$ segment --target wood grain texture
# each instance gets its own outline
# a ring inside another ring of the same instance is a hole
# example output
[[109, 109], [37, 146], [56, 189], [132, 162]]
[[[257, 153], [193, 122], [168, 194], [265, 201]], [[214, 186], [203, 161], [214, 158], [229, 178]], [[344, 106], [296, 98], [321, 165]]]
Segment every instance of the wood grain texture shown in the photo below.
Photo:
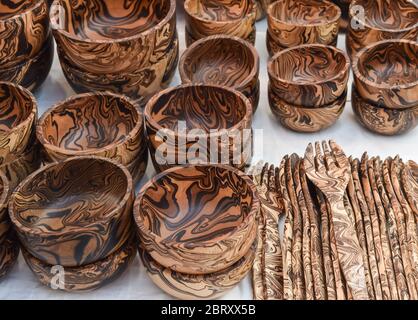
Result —
[[10, 221], [7, 208], [8, 208], [8, 199], [10, 191], [9, 183], [7, 177], [2, 173], [0, 173], [0, 243], [2, 243], [7, 235], [11, 227]]
[[12, 269], [16, 262], [20, 251], [19, 243], [13, 230], [10, 230], [0, 244], [0, 279], [4, 278], [11, 269]]
[[264, 18], [265, 18], [269, 5], [275, 0], [255, 0], [257, 13], [256, 18], [257, 21], [261, 20]]

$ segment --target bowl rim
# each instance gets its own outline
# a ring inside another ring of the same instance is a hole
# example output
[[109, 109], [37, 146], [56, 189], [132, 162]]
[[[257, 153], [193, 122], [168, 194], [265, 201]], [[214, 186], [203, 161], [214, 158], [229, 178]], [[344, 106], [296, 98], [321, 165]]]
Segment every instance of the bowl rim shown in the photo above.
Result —
[[46, 1], [47, 0], [31, 0], [33, 1], [32, 4], [20, 12], [16, 13], [9, 17], [4, 19], [0, 17], [0, 23], [3, 23], [8, 21], [17, 19], [32, 12], [44, 4], [45, 4], [47, 11], [48, 9]]
[[418, 51], [418, 42], [410, 40], [402, 39], [388, 39], [390, 40], [385, 40], [369, 44], [358, 52], [354, 57], [352, 65], [354, 76], [356, 78], [367, 86], [385, 90], [408, 89], [418, 86], [418, 79], [411, 83], [407, 83], [398, 85], [391, 85], [384, 83], [379, 84], [369, 80], [366, 76], [363, 75], [358, 66], [360, 62], [360, 57], [367, 53], [368, 51], [373, 49], [379, 46], [394, 43], [401, 44], [399, 43], [409, 44], [413, 46], [416, 46]]
[[273, 20], [274, 22], [283, 24], [291, 26], [295, 26], [303, 28], [316, 27], [332, 24], [337, 23], [341, 19], [342, 13], [340, 7], [336, 4], [330, 1], [326, 0], [322, 0], [321, 2], [337, 10], [337, 14], [333, 19], [319, 23], [297, 23], [286, 20], [283, 20], [273, 15], [272, 11], [274, 7], [281, 3], [288, 1], [289, 0], [278, 0], [273, 2], [268, 6], [267, 13], [268, 18]]
[[[341, 74], [345, 74], [349, 75], [350, 65], [350, 60], [346, 52], [336, 47], [330, 45], [316, 44], [305, 44], [300, 46], [291, 47], [281, 51], [277, 52], [274, 56], [270, 58], [267, 65], [268, 73], [269, 77], [279, 82], [288, 84], [296, 86], [305, 86], [320, 85], [325, 84], [338, 79]], [[298, 82], [281, 78], [273, 71], [273, 64], [281, 55], [291, 51], [306, 48], [313, 48], [313, 47], [331, 50], [340, 54], [345, 58], [345, 64], [342, 70], [331, 77], [318, 81], [313, 82], [309, 81]]]
[[[27, 234], [33, 234], [43, 236], [61, 236], [74, 233], [74, 230], [70, 231], [63, 230], [59, 231], [48, 231], [48, 232], [34, 228], [28, 227], [22, 224], [16, 217], [17, 212], [15, 204], [15, 198], [22, 188], [36, 176], [56, 166], [64, 165], [68, 162], [76, 162], [82, 160], [101, 161], [107, 162], [121, 171], [126, 179], [127, 184], [124, 196], [120, 201], [116, 203], [114, 207], [107, 216], [108, 218], [121, 215], [124, 207], [133, 193], [133, 184], [132, 177], [127, 168], [118, 162], [108, 158], [96, 156], [80, 156], [78, 157], [74, 157], [58, 162], [53, 162], [45, 165], [36, 170], [19, 183], [9, 198], [8, 205], [8, 211], [10, 219], [15, 228], [20, 232], [23, 232]], [[107, 221], [102, 219], [83, 226], [82, 228]]]
[[[2, 192], [0, 196], [0, 210], [6, 209], [8, 204], [9, 190], [9, 182], [5, 174], [0, 170], [0, 179], [3, 186], [3, 188]], [[0, 216], [1, 218], [1, 214]]]
[[[188, 164], [170, 168], [156, 175], [142, 186], [134, 202], [133, 209], [133, 215], [136, 228], [141, 232], [145, 233], [149, 237], [153, 239], [158, 239], [158, 242], [165, 242], [159, 236], [153, 233], [147, 228], [144, 225], [139, 217], [141, 215], [139, 207], [145, 194], [155, 183], [155, 182], [168, 175], [188, 168], [205, 167], [214, 167], [232, 172], [239, 178], [247, 184], [252, 194], [252, 202], [250, 211], [241, 224], [232, 230], [216, 238], [217, 242], [233, 237], [237, 233], [251, 224], [251, 220], [256, 218], [257, 214], [260, 209], [260, 202], [255, 184], [249, 176], [244, 172], [234, 167], [228, 165], [220, 164], [194, 165]], [[194, 242], [195, 245], [200, 246], [204, 246], [207, 244], [213, 244], [213, 240], [206, 240]], [[173, 249], [184, 251], [181, 245], [177, 243], [172, 243], [169, 247]]]
[[51, 6], [49, 13], [49, 17], [51, 28], [52, 30], [57, 32], [63, 36], [72, 40], [82, 42], [80, 43], [103, 44], [119, 44], [125, 42], [134, 41], [140, 39], [149, 35], [157, 30], [163, 29], [166, 24], [175, 16], [176, 10], [176, 0], [168, 0], [170, 7], [165, 17], [155, 25], [137, 34], [128, 37], [124, 37], [116, 39], [99, 39], [83, 38], [62, 29], [58, 28], [54, 14], [53, 7], [61, 6], [60, 2], [63, 0], [54, 0]]
[[[252, 105], [250, 101], [244, 94], [237, 90], [233, 88], [219, 85], [203, 84], [188, 83], [168, 88], [159, 92], [152, 97], [147, 103], [144, 109], [144, 117], [146, 126], [151, 126], [158, 130], [165, 130], [166, 134], [178, 137], [187, 137], [187, 133], [184, 135], [177, 132], [169, 128], [165, 128], [158, 123], [152, 116], [151, 111], [157, 102], [162, 96], [173, 93], [173, 92], [182, 90], [186, 88], [196, 87], [199, 88], [210, 88], [219, 90], [228, 91], [238, 97], [245, 105], [246, 110], [245, 114], [240, 121], [235, 124], [231, 128], [218, 129], [218, 131], [210, 134], [213, 137], [217, 137], [223, 134], [222, 130], [226, 130], [228, 132], [232, 131], [239, 130], [241, 124], [247, 120], [252, 120], [253, 114], [252, 109]], [[202, 135], [198, 134], [194, 135], [196, 137], [201, 137]], [[205, 137], [208, 133], [203, 134]]]
[[186, 71], [185, 64], [186, 59], [191, 58], [195, 50], [199, 50], [201, 46], [205, 45], [211, 42], [218, 40], [224, 40], [239, 43], [240, 46], [243, 46], [251, 52], [254, 61], [254, 65], [251, 69], [250, 74], [242, 81], [237, 85], [231, 87], [238, 90], [243, 88], [254, 80], [254, 78], [258, 76], [259, 70], [260, 60], [259, 55], [257, 51], [254, 46], [247, 41], [241, 38], [224, 34], [214, 35], [199, 39], [190, 45], [183, 53], [179, 61], [178, 67], [180, 76], [183, 83], [194, 83], [191, 79]]
[[[128, 97], [123, 95], [117, 94], [107, 91], [95, 91], [86, 93], [78, 94], [73, 95], [55, 104], [46, 110], [41, 117], [40, 117], [36, 126], [36, 136], [41, 145], [46, 149], [66, 156], [92, 156], [101, 154], [108, 151], [116, 149], [137, 135], [143, 128], [144, 123], [143, 114], [136, 103]], [[109, 97], [118, 99], [124, 103], [132, 105], [132, 111], [137, 113], [138, 119], [135, 125], [124, 138], [117, 142], [113, 142], [100, 148], [88, 148], [81, 150], [69, 150], [51, 143], [45, 137], [43, 130], [46, 118], [53, 114], [57, 109], [72, 103], [74, 100], [89, 97], [96, 97], [98, 96]]]

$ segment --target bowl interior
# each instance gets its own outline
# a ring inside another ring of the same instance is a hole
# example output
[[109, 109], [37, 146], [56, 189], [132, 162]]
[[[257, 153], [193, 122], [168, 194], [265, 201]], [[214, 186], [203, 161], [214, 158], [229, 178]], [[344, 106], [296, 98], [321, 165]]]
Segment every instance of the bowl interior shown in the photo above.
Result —
[[33, 0], [34, 1], [20, 0], [0, 0], [0, 20], [7, 19], [23, 12], [30, 8], [35, 6], [39, 1]]
[[45, 115], [41, 124], [43, 138], [51, 145], [68, 150], [75, 151], [82, 151], [92, 149], [99, 149], [121, 141], [125, 139], [135, 127], [139, 120], [139, 114], [135, 107], [128, 101], [117, 96], [102, 94], [87, 94], [74, 97], [60, 104]]
[[35, 229], [44, 233], [68, 231], [74, 228], [80, 228], [101, 220], [109, 219], [109, 215], [115, 209], [125, 196], [128, 186], [128, 179], [123, 170], [112, 163], [102, 159], [86, 158], [81, 158], [55, 164], [39, 171], [21, 185], [15, 194], [13, 210], [13, 216], [23, 225], [28, 228]]
[[251, 210], [253, 199], [253, 193], [248, 184], [235, 172], [224, 167], [210, 166], [190, 166], [169, 171], [161, 175], [147, 188], [140, 201], [139, 206], [144, 225], [149, 231], [168, 242], [174, 242], [192, 246], [198, 242], [212, 241], [223, 235], [234, 231], [245, 221]]
[[58, 0], [64, 9], [65, 15], [59, 16], [57, 23], [67, 32], [82, 39], [101, 40], [115, 40], [128, 37], [135, 36], [155, 26], [167, 16], [170, 10], [171, 0], [150, 0], [132, 1], [98, 0], [84, 1]]
[[190, 0], [186, 2], [185, 9], [191, 14], [204, 20], [213, 21], [229, 21], [234, 20], [241, 19], [251, 13], [254, 9], [254, 5], [252, 1], [242, 0], [243, 1], [231, 0]]

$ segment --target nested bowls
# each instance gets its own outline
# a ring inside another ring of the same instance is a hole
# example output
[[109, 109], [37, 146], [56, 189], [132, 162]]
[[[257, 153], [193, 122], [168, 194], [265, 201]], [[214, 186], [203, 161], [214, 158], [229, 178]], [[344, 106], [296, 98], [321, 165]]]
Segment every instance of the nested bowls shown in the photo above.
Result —
[[133, 199], [133, 185], [131, 176], [125, 167], [108, 159], [97, 157], [76, 157], [62, 162], [49, 164], [36, 171], [26, 178], [15, 190], [11, 197], [9, 204], [9, 215], [23, 247], [33, 256], [49, 265], [60, 265], [69, 267], [86, 265], [104, 259], [120, 248], [132, 234], [132, 218], [131, 214]]
[[240, 1], [232, 0], [186, 0], [184, 4], [186, 24], [186, 45], [189, 46], [195, 41], [208, 36], [214, 35], [225, 34], [239, 37], [254, 44], [256, 35], [255, 22], [256, 21], [257, 9], [255, 2], [252, 0], [244, 0]]
[[339, 7], [333, 3], [325, 0], [280, 0], [272, 3], [268, 9], [268, 18], [267, 45], [270, 56], [286, 48], [307, 44], [317, 43], [327, 45], [337, 45], [339, 26], [341, 15], [341, 11]]
[[142, 188], [134, 204], [134, 216], [142, 246], [158, 263], [171, 270], [189, 274], [208, 274], [227, 268], [242, 258], [249, 250], [255, 240], [256, 232], [256, 216], [259, 209], [259, 202], [252, 180], [242, 172], [229, 166], [217, 165], [197, 165], [172, 168], [156, 176]]
[[183, 83], [197, 83], [212, 84], [231, 87], [243, 93], [251, 102], [253, 106], [253, 113], [257, 109], [260, 91], [259, 74], [259, 56], [255, 48], [249, 43], [240, 38], [226, 35], [218, 35], [204, 38], [193, 43], [183, 54], [180, 60], [179, 67], [180, 75]]

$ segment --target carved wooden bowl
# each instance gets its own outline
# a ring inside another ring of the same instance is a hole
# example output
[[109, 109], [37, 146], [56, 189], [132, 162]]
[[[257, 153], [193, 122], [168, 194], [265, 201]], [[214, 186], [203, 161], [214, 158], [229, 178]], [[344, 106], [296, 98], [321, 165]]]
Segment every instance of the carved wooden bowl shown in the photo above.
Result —
[[252, 103], [254, 113], [258, 105], [260, 91], [259, 74], [259, 57], [255, 48], [250, 44], [240, 38], [226, 35], [218, 35], [201, 39], [192, 44], [183, 54], [180, 60], [179, 67], [180, 75], [183, 83], [198, 83], [213, 84], [231, 87], [243, 93]]
[[349, 74], [350, 65], [348, 56], [341, 50], [331, 46], [316, 44], [304, 45], [284, 50], [276, 54], [268, 63], [268, 72], [271, 86], [280, 98], [290, 104], [308, 107], [323, 107], [334, 102], [346, 91]]
[[[151, 156], [156, 170], [161, 171], [174, 166], [199, 161], [199, 163], [217, 163], [232, 164], [240, 169], [245, 167], [252, 157], [252, 138], [251, 134], [252, 108], [251, 102], [241, 93], [231, 88], [214, 85], [188, 84], [167, 89], [154, 96], [147, 104], [144, 113]], [[207, 148], [203, 145], [197, 157], [193, 151], [197, 143], [205, 143]], [[164, 135], [168, 137], [164, 140], [160, 139]], [[235, 143], [241, 138], [241, 144]]]
[[358, 93], [355, 87], [352, 88], [352, 104], [354, 112], [359, 122], [368, 129], [373, 132], [384, 135], [396, 135], [403, 134], [410, 131], [416, 127], [418, 122], [418, 106], [406, 109], [393, 109], [375, 106], [362, 98]]
[[29, 91], [22, 87], [12, 83], [0, 81], [0, 165], [4, 162], [5, 158], [10, 154], [19, 155], [25, 150], [28, 145], [34, 126], [37, 116], [37, 104], [34, 96]]
[[270, 5], [268, 9], [268, 30], [267, 47], [271, 56], [278, 52], [280, 47], [288, 48], [300, 45], [317, 43], [327, 45], [332, 45], [336, 46], [337, 42], [341, 12], [340, 8], [333, 3], [325, 0], [279, 0]]
[[208, 165], [204, 166], [189, 166], [173, 168], [157, 175], [142, 188], [134, 204], [134, 216], [142, 245], [153, 258], [160, 264], [175, 271], [191, 274], [205, 274], [215, 272], [226, 268], [234, 264], [247, 253], [255, 239], [256, 233], [256, 222], [255, 218], [259, 209], [259, 203], [254, 186], [250, 178], [240, 171], [229, 166], [217, 165]]
[[352, 0], [349, 11], [351, 23], [349, 27], [346, 39], [347, 43], [347, 51], [352, 61], [355, 56], [361, 49], [370, 44], [384, 40], [395, 39], [402, 39], [416, 41], [418, 37], [418, 6], [415, 1], [405, 0], [377, 0], [373, 1], [365, 0]]
[[50, 108], [40, 119], [37, 126], [37, 137], [47, 154], [50, 160], [59, 161], [75, 156], [84, 156], [89, 155], [100, 156], [113, 159], [125, 165], [131, 164], [133, 161], [146, 162], [145, 153], [147, 146], [142, 113], [134, 103], [125, 97], [106, 92], [97, 92], [72, 96]]
[[4, 174], [0, 172], [0, 244], [4, 242], [6, 236], [10, 228], [10, 222], [8, 214], [8, 202], [9, 194], [10, 190], [9, 185], [7, 178]]
[[212, 273], [200, 275], [193, 275], [177, 272], [163, 266], [157, 262], [144, 250], [140, 249], [139, 253], [148, 275], [156, 285], [168, 294], [176, 298], [188, 300], [197, 299], [213, 299], [218, 298], [226, 293], [237, 285], [248, 273], [251, 269], [255, 256], [256, 247], [254, 243], [247, 253], [238, 261], [229, 267], [220, 271]]
[[20, 247], [18, 242], [14, 231], [10, 230], [7, 234], [5, 238], [0, 244], [0, 279], [4, 277], [12, 268], [15, 264], [19, 255]]
[[132, 233], [132, 219], [131, 214], [133, 199], [133, 186], [131, 176], [125, 167], [109, 159], [97, 157], [75, 157], [59, 163], [53, 163], [45, 166], [28, 176], [16, 189], [12, 195], [9, 204], [9, 215], [17, 232], [22, 245], [32, 255], [50, 265], [59, 265], [71, 267], [89, 264], [104, 259], [122, 246]]
[[361, 97], [379, 107], [398, 109], [403, 109], [418, 106], [418, 43], [406, 40], [387, 40], [369, 45], [357, 54], [353, 62], [354, 80], [357, 90]]
[[213, 35], [225, 34], [239, 37], [254, 44], [256, 35], [255, 24], [257, 12], [257, 7], [253, 0], [243, 0], [239, 1], [233, 0], [186, 0], [184, 3], [186, 26], [186, 45], [190, 46], [193, 42], [205, 37]]
[[331, 103], [320, 108], [310, 108], [289, 104], [278, 96], [273, 88], [269, 85], [268, 91], [270, 108], [272, 112], [281, 124], [292, 131], [310, 133], [317, 132], [325, 129], [333, 125], [340, 117], [345, 107], [347, 96], [347, 91], [342, 94], [338, 99]]

